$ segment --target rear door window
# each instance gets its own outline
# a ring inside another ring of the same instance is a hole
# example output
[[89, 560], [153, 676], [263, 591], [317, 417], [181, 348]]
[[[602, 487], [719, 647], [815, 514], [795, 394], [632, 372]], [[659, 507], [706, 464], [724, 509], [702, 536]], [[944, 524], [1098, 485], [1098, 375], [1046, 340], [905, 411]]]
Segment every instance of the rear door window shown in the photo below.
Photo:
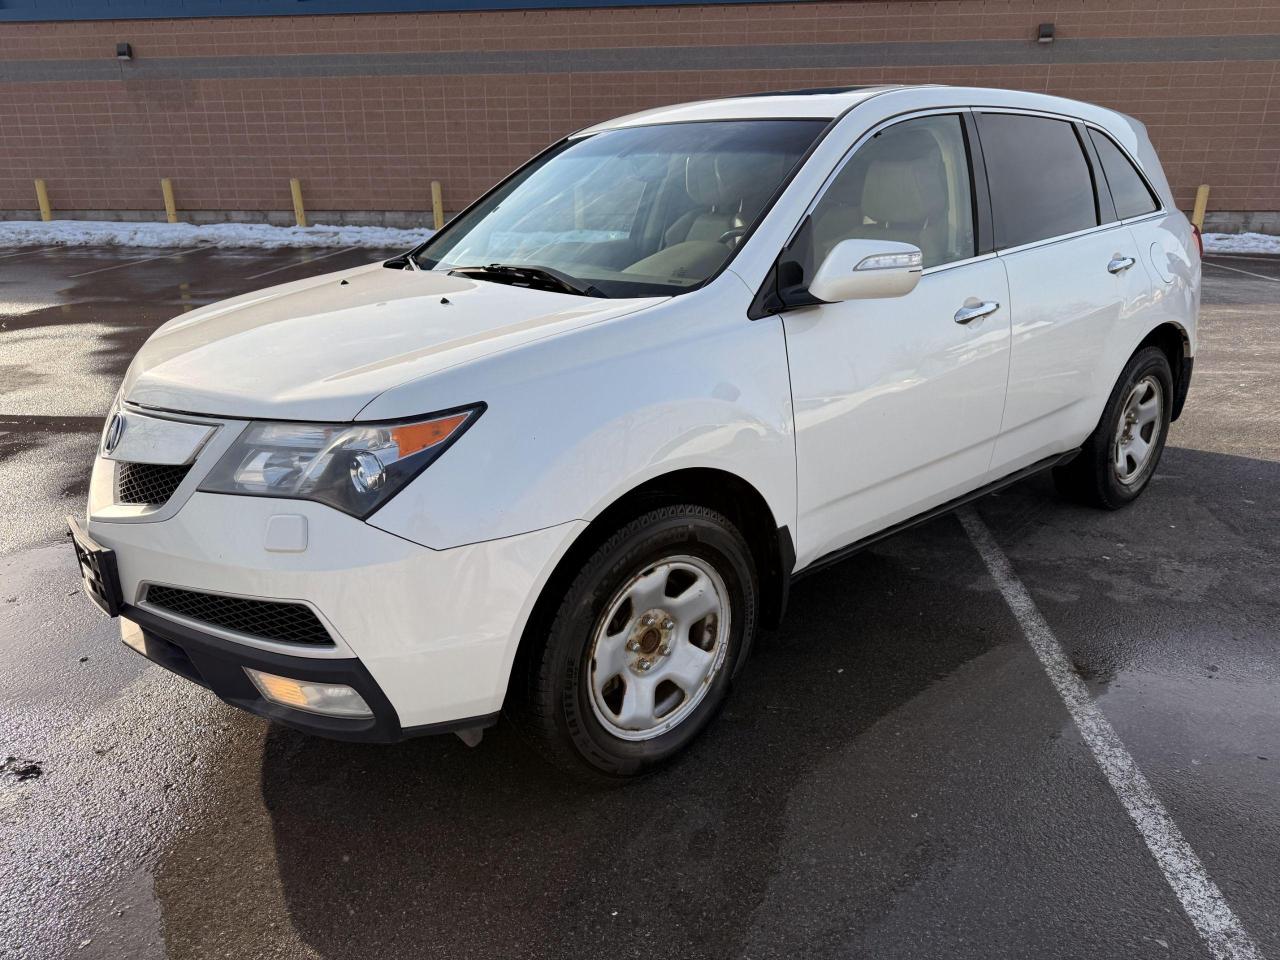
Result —
[[1159, 205], [1143, 178], [1125, 154], [1106, 134], [1090, 128], [1089, 135], [1097, 152], [1119, 219], [1126, 219], [1145, 215], [1159, 209]]
[[1013, 247], [1086, 229], [1099, 223], [1092, 176], [1082, 146], [1071, 122], [1030, 115], [991, 113], [977, 113], [977, 117], [990, 190], [997, 247]]

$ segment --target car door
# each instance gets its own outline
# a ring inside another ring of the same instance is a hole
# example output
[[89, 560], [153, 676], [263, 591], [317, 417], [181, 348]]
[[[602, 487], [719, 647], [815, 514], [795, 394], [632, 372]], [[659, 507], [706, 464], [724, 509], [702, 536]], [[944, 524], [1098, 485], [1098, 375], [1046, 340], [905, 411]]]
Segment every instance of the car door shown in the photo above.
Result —
[[1132, 232], [1115, 218], [1105, 186], [1099, 192], [1085, 127], [1068, 119], [1021, 113], [975, 111], [987, 172], [996, 245], [1007, 270], [1013, 317], [1009, 378], [1002, 429], [992, 461], [993, 474], [1003, 475], [1078, 446], [1094, 428], [1112, 384], [1104, 380], [1100, 361], [1116, 327], [1143, 304], [1150, 283]]
[[922, 249], [924, 271], [914, 291], [897, 298], [824, 303], [788, 311], [783, 315], [791, 376], [796, 434], [798, 514], [797, 551], [800, 566], [983, 484], [1003, 409], [1008, 364], [1010, 316], [1004, 267], [997, 257], [983, 253], [985, 201], [972, 175], [971, 132], [963, 110], [901, 119], [865, 138], [823, 189], [801, 231], [810, 233], [808, 260], [816, 265], [841, 239], [866, 238], [910, 243]]

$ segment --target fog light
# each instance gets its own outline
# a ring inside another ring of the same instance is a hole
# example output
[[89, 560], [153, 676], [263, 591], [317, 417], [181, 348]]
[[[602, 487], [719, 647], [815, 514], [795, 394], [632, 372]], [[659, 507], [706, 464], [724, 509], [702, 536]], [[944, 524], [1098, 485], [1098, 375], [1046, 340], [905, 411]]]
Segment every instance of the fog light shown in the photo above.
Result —
[[308, 712], [332, 716], [362, 718], [372, 717], [373, 713], [359, 693], [348, 685], [301, 681], [262, 672], [246, 667], [245, 671], [263, 697], [269, 701], [287, 707]]
[[145, 641], [142, 629], [137, 623], [124, 617], [120, 617], [120, 629], [122, 641], [128, 646], [141, 654], [146, 655]]

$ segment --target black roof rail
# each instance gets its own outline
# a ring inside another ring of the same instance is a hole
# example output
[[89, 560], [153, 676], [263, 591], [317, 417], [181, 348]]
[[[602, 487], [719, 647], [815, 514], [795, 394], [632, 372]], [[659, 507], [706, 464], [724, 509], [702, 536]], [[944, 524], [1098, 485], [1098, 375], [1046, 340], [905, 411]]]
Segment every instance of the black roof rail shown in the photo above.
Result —
[[721, 99], [739, 99], [776, 96], [802, 96], [844, 93], [887, 86], [883, 84], [866, 84], [845, 86], [804, 88], [785, 90], [777, 90], [747, 93], [726, 97]]

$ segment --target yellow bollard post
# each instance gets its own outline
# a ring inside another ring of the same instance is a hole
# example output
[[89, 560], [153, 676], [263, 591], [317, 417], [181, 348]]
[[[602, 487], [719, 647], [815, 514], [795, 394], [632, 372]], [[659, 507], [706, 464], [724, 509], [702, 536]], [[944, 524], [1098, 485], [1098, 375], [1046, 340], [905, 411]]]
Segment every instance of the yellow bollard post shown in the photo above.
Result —
[[301, 188], [299, 179], [295, 178], [291, 178], [290, 185], [296, 221], [298, 227], [307, 227], [307, 222], [303, 202]]
[[438, 181], [431, 181], [431, 191], [434, 229], [438, 230], [442, 228], [445, 222], [442, 195], [442, 184]]
[[1202, 230], [1210, 192], [1210, 187], [1206, 184], [1201, 184], [1197, 190], [1194, 208], [1191, 220], [1192, 224], [1198, 229]]
[[47, 192], [45, 181], [41, 179], [34, 180], [38, 204], [42, 221], [50, 221], [52, 218], [51, 208]]
[[177, 223], [176, 207], [172, 185], [169, 178], [163, 178], [160, 180], [166, 214], [166, 219], [168, 223]]

